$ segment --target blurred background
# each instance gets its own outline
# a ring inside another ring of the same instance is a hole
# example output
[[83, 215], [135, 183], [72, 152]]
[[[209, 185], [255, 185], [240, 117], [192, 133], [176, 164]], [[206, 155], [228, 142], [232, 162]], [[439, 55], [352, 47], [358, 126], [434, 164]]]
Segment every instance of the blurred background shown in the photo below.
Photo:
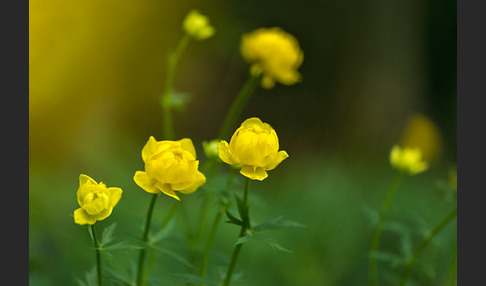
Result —
[[[217, 33], [207, 41], [191, 41], [180, 60], [175, 80], [175, 88], [191, 97], [183, 110], [174, 112], [176, 136], [193, 138], [201, 162], [205, 160], [201, 142], [215, 138], [226, 111], [249, 75], [249, 66], [239, 55], [239, 41], [242, 34], [258, 28], [278, 26], [297, 37], [304, 54], [304, 61], [300, 69], [304, 81], [292, 86], [277, 85], [271, 90], [257, 89], [238, 122], [255, 115], [274, 127], [279, 135], [280, 147], [291, 155], [261, 183], [252, 185], [254, 219], [262, 221], [281, 215], [303, 224], [305, 228], [280, 230], [267, 234], [294, 253], [279, 252], [257, 242], [250, 241], [243, 248], [239, 263], [243, 271], [240, 285], [365, 285], [367, 280], [367, 258], [375, 213], [395, 175], [388, 163], [388, 154], [394, 143], [420, 146], [431, 165], [430, 171], [404, 179], [390, 211], [390, 225], [383, 237], [380, 279], [392, 285], [400, 268], [399, 258], [407, 256], [420, 241], [455, 205], [449, 182], [456, 164], [456, 0], [409, 1], [332, 0], [318, 1], [149, 1], [88, 1], [30, 0], [29, 5], [29, 279], [31, 285], [75, 285], [94, 264], [94, 255], [86, 228], [73, 223], [79, 174], [86, 173], [96, 180], [124, 189], [123, 198], [108, 220], [99, 223], [100, 227], [116, 221], [120, 239], [141, 235], [138, 226], [144, 218], [150, 197], [133, 182], [134, 171], [143, 169], [140, 152], [150, 135], [162, 141], [162, 116], [159, 101], [167, 68], [167, 55], [177, 44], [183, 33], [181, 27], [184, 16], [193, 8], [208, 16]], [[411, 285], [443, 285], [449, 279], [455, 251], [456, 221], [444, 229], [422, 256], [412, 276]], [[214, 258], [228, 259], [238, 231], [234, 225], [221, 224], [216, 243], [220, 247]], [[168, 197], [159, 200], [160, 218], [172, 202]], [[113, 261], [113, 268], [124, 270], [126, 266], [120, 260]], [[181, 267], [176, 265], [159, 269], [164, 274]], [[195, 195], [187, 199], [196, 206], [200, 197]], [[138, 253], [122, 253], [128, 257], [137, 257]]]

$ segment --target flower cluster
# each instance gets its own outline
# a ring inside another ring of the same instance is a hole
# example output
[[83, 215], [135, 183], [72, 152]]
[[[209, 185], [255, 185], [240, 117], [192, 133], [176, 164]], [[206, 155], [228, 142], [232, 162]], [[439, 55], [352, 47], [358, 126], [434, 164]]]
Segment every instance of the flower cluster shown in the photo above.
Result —
[[263, 74], [262, 81], [262, 87], [269, 89], [275, 85], [275, 80], [285, 85], [291, 85], [300, 81], [302, 76], [297, 70], [303, 62], [303, 53], [299, 46], [298, 41], [290, 34], [277, 27], [272, 28], [261, 28], [246, 34], [242, 36], [240, 50], [243, 58], [251, 64], [250, 72], [254, 77]]
[[208, 38], [212, 36], [215, 32], [214, 28], [209, 24], [209, 20], [206, 16], [201, 14], [196, 10], [191, 10], [184, 20], [183, 23], [183, 28], [186, 33], [193, 38], [199, 40], [203, 40]]

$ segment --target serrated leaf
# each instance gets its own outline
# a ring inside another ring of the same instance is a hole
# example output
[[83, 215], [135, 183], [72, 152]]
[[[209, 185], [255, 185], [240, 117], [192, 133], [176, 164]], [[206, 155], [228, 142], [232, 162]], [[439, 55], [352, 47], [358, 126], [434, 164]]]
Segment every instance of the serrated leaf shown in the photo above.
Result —
[[236, 194], [235, 196], [237, 202], [237, 206], [240, 216], [242, 222], [246, 229], [250, 229], [249, 209], [249, 208], [245, 203], [244, 201], [240, 199]]
[[283, 216], [279, 216], [279, 217], [266, 221], [252, 228], [253, 231], [259, 231], [273, 229], [278, 229], [296, 227], [305, 227], [305, 225], [289, 220], [285, 220], [284, 221]]
[[114, 283], [118, 282], [118, 284], [126, 286], [130, 286], [134, 283], [127, 278], [122, 276], [118, 273], [112, 270], [108, 267], [105, 267], [104, 270], [105, 270], [107, 274], [105, 278], [108, 281], [114, 282]]
[[112, 224], [108, 226], [103, 230], [101, 242], [102, 245], [105, 246], [112, 242], [114, 238], [114, 232], [116, 227], [116, 223], [112, 223]]
[[243, 222], [235, 217], [227, 210], [225, 211], [227, 216], [229, 220], [230, 221], [225, 221], [229, 223], [230, 223], [240, 226], [244, 225], [243, 224]]
[[250, 240], [252, 237], [253, 236], [251, 232], [247, 232], [245, 235], [238, 238], [234, 245], [235, 246], [239, 244], [242, 244]]
[[272, 239], [260, 235], [254, 234], [253, 235], [254, 237], [268, 245], [273, 249], [289, 253], [293, 253], [293, 252], [281, 246], [276, 242]]

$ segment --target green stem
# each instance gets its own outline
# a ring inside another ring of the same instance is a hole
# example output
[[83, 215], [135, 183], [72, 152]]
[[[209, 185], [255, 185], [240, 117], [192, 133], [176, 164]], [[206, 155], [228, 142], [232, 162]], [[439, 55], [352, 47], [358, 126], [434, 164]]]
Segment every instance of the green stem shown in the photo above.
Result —
[[90, 226], [93, 237], [94, 245], [95, 245], [96, 255], [97, 272], [98, 280], [98, 286], [102, 286], [103, 285], [102, 274], [101, 254], [101, 251], [99, 243], [97, 237], [96, 229], [94, 225], [95, 224], [91, 225]]
[[244, 107], [251, 97], [258, 84], [260, 81], [260, 77], [251, 76], [245, 83], [235, 99], [227, 113], [223, 123], [219, 132], [217, 138], [224, 139], [228, 138], [232, 129], [233, 129], [236, 121], [240, 115]]
[[181, 40], [180, 40], [176, 49], [168, 58], [168, 68], [163, 92], [161, 98], [161, 103], [163, 111], [163, 125], [164, 139], [169, 140], [173, 140], [175, 136], [171, 112], [171, 97], [173, 86], [174, 79], [177, 65], [182, 54], [186, 47], [189, 42], [190, 38], [186, 33]]
[[405, 266], [404, 274], [400, 285], [406, 285], [407, 282], [414, 264], [418, 258], [421, 253], [435, 236], [457, 215], [457, 207], [447, 215], [424, 239], [419, 245], [414, 252], [412, 256], [408, 261]]
[[[228, 266], [226, 277], [223, 283], [223, 286], [229, 286], [231, 281], [231, 277], [235, 268], [237, 260], [243, 244], [241, 243], [235, 246], [233, 250], [232, 256], [230, 261], [229, 268]], [[245, 206], [248, 210], [249, 203], [248, 205], [248, 200], [250, 183], [251, 179], [248, 178], [246, 182], [244, 197], [244, 202]], [[240, 237], [244, 236], [247, 230], [246, 226], [249, 225], [249, 222], [243, 222], [243, 224], [240, 231], [239, 237]]]
[[[163, 229], [168, 223], [173, 216], [176, 210], [178, 209], [180, 202], [176, 200], [174, 200], [173, 204], [167, 213], [159, 229]], [[149, 276], [154, 263], [156, 249], [152, 249], [150, 253], [149, 260], [145, 274], [145, 278]]]
[[[144, 232], [143, 235], [142, 240], [145, 244], [147, 242], [149, 233], [151, 220], [153, 212], [154, 205], [158, 194], [153, 194], [149, 206], [146, 219]], [[137, 286], [142, 286], [144, 281], [143, 280], [143, 266], [145, 261], [146, 251], [147, 249], [145, 245], [141, 250], [139, 258], [138, 265], [136, 283]]]
[[378, 249], [383, 228], [385, 216], [391, 204], [392, 199], [394, 196], [403, 177], [403, 173], [401, 171], [395, 179], [388, 192], [385, 199], [382, 204], [380, 209], [378, 221], [374, 231], [371, 246], [370, 254], [369, 273], [370, 285], [378, 285], [378, 274], [376, 253]]
[[457, 242], [456, 240], [452, 261], [450, 267], [449, 274], [446, 282], [446, 286], [453, 286], [457, 284], [456, 282], [457, 278]]
[[[209, 258], [210, 251], [213, 243], [221, 217], [225, 212], [227, 208], [227, 205], [221, 202], [219, 208], [212, 225], [205, 247], [201, 264], [200, 273], [199, 273], [201, 278], [206, 278], [207, 269]], [[235, 173], [233, 168], [228, 175], [228, 179], [226, 183], [225, 188], [223, 192], [227, 192], [231, 183]], [[205, 284], [200, 284], [202, 286]]]

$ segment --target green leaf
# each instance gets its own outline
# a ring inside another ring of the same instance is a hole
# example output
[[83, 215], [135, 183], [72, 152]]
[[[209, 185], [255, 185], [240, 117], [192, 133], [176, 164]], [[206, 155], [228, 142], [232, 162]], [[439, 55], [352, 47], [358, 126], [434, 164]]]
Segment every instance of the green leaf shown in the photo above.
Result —
[[106, 227], [105, 228], [103, 231], [101, 241], [101, 245], [105, 246], [112, 242], [114, 238], [114, 231], [116, 227], [116, 223], [114, 223]]
[[94, 242], [94, 237], [92, 231], [91, 226], [88, 226], [88, 232], [90, 236], [92, 241]]
[[166, 255], [183, 264], [189, 267], [189, 268], [193, 268], [193, 265], [186, 260], [185, 258], [180, 255], [176, 253], [159, 247], [153, 246], [152, 247], [153, 249]]
[[266, 221], [252, 228], [253, 231], [259, 231], [273, 229], [278, 229], [296, 227], [305, 227], [305, 225], [289, 220], [284, 220], [282, 216], [279, 216], [279, 217]]
[[293, 252], [281, 246], [276, 242], [272, 239], [258, 235], [255, 233], [252, 235], [259, 240], [270, 246], [273, 249], [289, 253], [293, 253]]
[[249, 241], [252, 237], [253, 236], [251, 232], [247, 232], [245, 235], [238, 238], [234, 245], [235, 246], [239, 244], [245, 243], [245, 242]]
[[181, 281], [181, 282], [195, 284], [202, 284], [210, 286], [217, 286], [218, 284], [209, 280], [201, 278], [199, 276], [187, 273], [176, 273], [172, 275], [182, 280]]
[[93, 268], [85, 273], [86, 281], [87, 281], [87, 285], [98, 285], [97, 274], [96, 267], [93, 267]]
[[168, 224], [160, 229], [155, 233], [154, 234], [150, 233], [149, 234], [149, 243], [155, 244], [167, 238], [171, 235], [175, 225], [175, 220], [173, 219], [171, 219]]
[[250, 229], [249, 209], [249, 208], [236, 194], [235, 196], [237, 203], [237, 205], [241, 220], [246, 229]]
[[238, 226], [242, 226], [243, 224], [243, 222], [235, 217], [227, 210], [225, 211], [227, 216], [229, 220], [230, 221], [226, 221], [226, 222], [238, 225]]

